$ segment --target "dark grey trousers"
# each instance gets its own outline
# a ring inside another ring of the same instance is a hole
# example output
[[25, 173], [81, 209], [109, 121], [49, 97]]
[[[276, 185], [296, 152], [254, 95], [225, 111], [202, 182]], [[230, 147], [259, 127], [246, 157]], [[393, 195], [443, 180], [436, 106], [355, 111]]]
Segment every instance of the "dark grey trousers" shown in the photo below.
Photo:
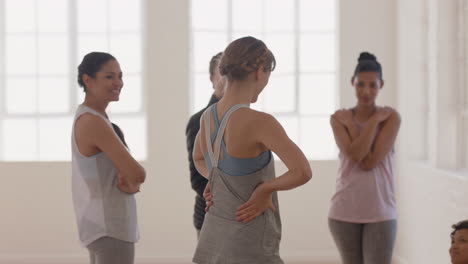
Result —
[[133, 264], [135, 252], [134, 243], [124, 241], [109, 237], [101, 237], [87, 246], [89, 252], [90, 258], [90, 264]]
[[397, 220], [392, 220], [373, 223], [365, 223], [363, 224], [346, 222], [329, 219], [329, 228], [340, 253], [343, 264], [391, 264], [392, 255], [396, 236], [397, 224]]

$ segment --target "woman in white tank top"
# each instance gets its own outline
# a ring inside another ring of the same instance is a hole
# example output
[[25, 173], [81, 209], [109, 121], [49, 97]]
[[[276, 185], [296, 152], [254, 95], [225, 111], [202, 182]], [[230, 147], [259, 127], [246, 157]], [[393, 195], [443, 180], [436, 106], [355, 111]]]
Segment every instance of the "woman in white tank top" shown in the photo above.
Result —
[[98, 52], [93, 52], [86, 55], [78, 68], [78, 82], [86, 94], [84, 102], [77, 109], [73, 125], [72, 136], [72, 189], [73, 201], [81, 244], [89, 249], [90, 264], [133, 264], [134, 258], [134, 244], [139, 238], [137, 222], [136, 202], [134, 196], [139, 190], [139, 186], [145, 179], [145, 170], [131, 155], [126, 147], [123, 134], [118, 127], [110, 122], [106, 113], [106, 109], [109, 103], [118, 100], [123, 84], [120, 66], [116, 59], [110, 54]]

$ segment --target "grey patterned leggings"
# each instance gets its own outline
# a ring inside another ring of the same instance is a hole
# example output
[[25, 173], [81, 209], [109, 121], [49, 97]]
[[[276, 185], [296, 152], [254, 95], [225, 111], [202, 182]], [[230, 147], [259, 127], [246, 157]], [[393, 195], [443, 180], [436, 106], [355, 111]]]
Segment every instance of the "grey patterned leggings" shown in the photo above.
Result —
[[329, 219], [329, 228], [340, 253], [343, 264], [390, 264], [391, 262], [396, 234], [397, 224], [396, 220], [392, 220], [380, 222], [363, 224], [346, 222]]
[[135, 252], [134, 243], [124, 241], [109, 237], [101, 237], [87, 246], [89, 252], [90, 258], [90, 264], [134, 264], [134, 254]]

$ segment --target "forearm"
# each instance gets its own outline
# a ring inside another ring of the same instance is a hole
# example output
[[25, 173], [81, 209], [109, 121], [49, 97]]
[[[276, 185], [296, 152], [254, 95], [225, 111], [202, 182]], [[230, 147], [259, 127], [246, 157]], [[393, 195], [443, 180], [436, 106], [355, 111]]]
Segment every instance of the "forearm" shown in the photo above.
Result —
[[346, 124], [346, 128], [350, 137], [351, 141], [352, 142], [356, 140], [359, 137], [360, 133], [358, 126], [354, 123], [351, 124], [347, 125]]
[[[349, 157], [358, 162], [359, 162], [370, 152], [372, 144], [375, 138], [378, 122], [372, 119], [368, 123], [362, 130], [360, 134], [352, 141], [349, 147], [348, 152]], [[352, 132], [356, 134], [356, 131]]]
[[274, 179], [264, 182], [263, 186], [267, 192], [271, 192], [289, 190], [295, 188], [304, 184], [308, 182], [311, 178], [311, 172], [306, 172], [300, 169], [293, 169], [288, 171], [282, 175]]
[[366, 156], [359, 164], [359, 166], [361, 169], [366, 171], [371, 170], [379, 163], [378, 159], [377, 161], [375, 155], [371, 152], [369, 152]]

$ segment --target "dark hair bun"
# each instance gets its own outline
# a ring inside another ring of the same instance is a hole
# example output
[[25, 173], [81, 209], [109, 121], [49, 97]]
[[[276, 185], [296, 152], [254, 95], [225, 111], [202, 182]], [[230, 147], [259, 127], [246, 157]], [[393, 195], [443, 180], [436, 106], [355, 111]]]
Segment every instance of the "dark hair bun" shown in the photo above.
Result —
[[368, 60], [375, 61], [377, 60], [376, 56], [368, 52], [361, 52], [359, 58], [358, 57], [358, 62], [365, 61], [365, 60], [370, 61]]

